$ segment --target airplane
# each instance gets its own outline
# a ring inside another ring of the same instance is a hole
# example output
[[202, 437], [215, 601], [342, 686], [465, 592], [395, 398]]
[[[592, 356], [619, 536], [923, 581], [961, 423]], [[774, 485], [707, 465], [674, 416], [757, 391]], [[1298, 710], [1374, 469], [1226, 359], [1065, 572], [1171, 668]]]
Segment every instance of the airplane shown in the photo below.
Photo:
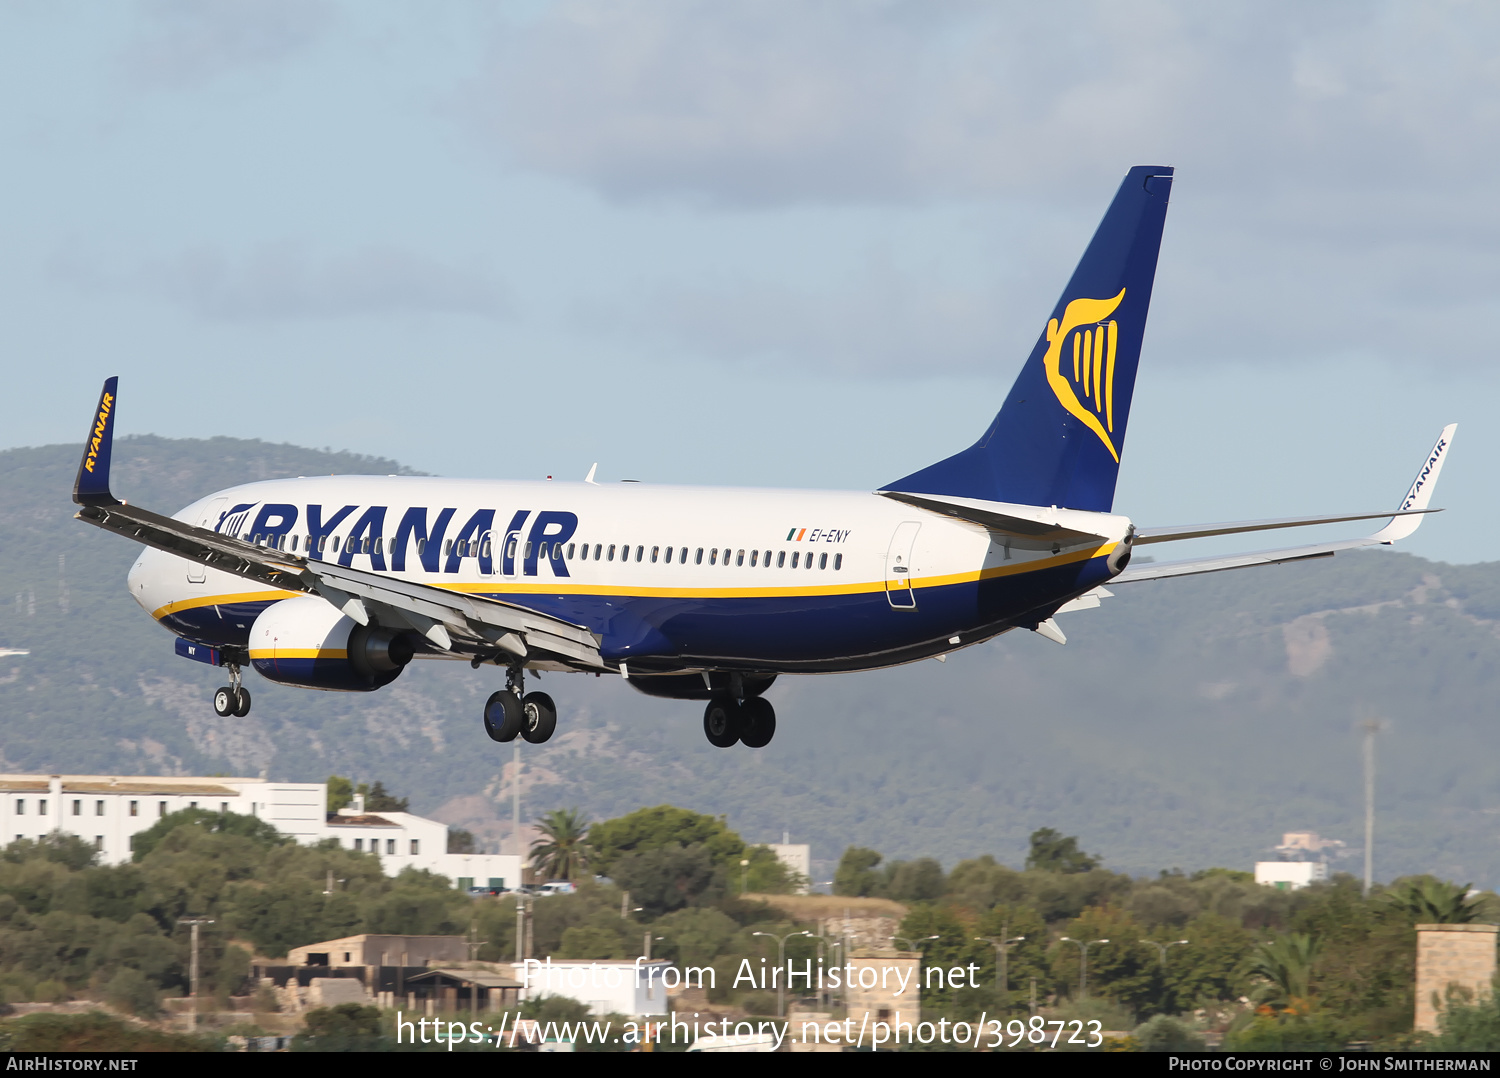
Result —
[[[555, 731], [558, 708], [548, 693], [525, 690], [528, 672], [609, 673], [649, 696], [706, 701], [703, 729], [712, 746], [765, 747], [775, 734], [777, 713], [764, 695], [778, 676], [868, 670], [940, 657], [1020, 627], [1065, 644], [1057, 615], [1098, 606], [1111, 585], [1309, 559], [1407, 538], [1426, 513], [1456, 426], [1446, 426], [1396, 510], [1170, 527], [1139, 527], [1112, 507], [1174, 169], [1163, 165], [1130, 168], [994, 421], [970, 447], [871, 492], [682, 487], [596, 482], [597, 464], [581, 483], [387, 476], [328, 476], [254, 482], [211, 493], [169, 518], [115, 499], [108, 484], [119, 379], [104, 383], [74, 487], [79, 519], [147, 546], [128, 574], [130, 595], [177, 639], [177, 654], [229, 671], [212, 704], [219, 717], [247, 716], [252, 702], [241, 675], [247, 665], [272, 682], [329, 691], [372, 691], [392, 683], [416, 658], [460, 660], [504, 668], [507, 687], [489, 696], [481, 718], [491, 740], [544, 743]], [[1380, 518], [1388, 523], [1368, 536], [1244, 554], [1129, 565], [1137, 547], [1179, 540]]]

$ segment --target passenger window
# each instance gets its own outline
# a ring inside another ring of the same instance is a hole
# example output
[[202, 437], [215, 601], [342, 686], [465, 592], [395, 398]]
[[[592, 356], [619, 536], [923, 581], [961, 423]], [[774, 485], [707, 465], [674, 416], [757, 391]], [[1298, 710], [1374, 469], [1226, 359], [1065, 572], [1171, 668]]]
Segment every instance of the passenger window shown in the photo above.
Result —
[[814, 560], [814, 554], [810, 551], [806, 559], [804, 559], [804, 568], [809, 570], [813, 568]]
[[834, 568], [836, 572], [841, 569], [842, 561], [842, 554], [840, 553], [835, 555]]
[[419, 557], [425, 554], [426, 538], [418, 538], [416, 545], [416, 551]]
[[643, 545], [637, 545], [635, 559], [638, 563], [644, 560], [644, 549]]
[[759, 550], [751, 550], [751, 567], [757, 567]]
[[506, 557], [514, 560], [517, 549], [518, 542], [516, 538], [512, 537], [508, 539]]
[[651, 554], [651, 559], [652, 563], [657, 563], [658, 561], [660, 551], [660, 547], [656, 546], [653, 546]]
[[576, 544], [570, 543], [567, 549], [567, 560], [574, 560], [576, 549]]
[[791, 568], [796, 569], [799, 563], [800, 552], [794, 551], [792, 555]]
[[383, 554], [383, 537], [376, 537], [374, 545], [374, 552], [377, 554]]
[[338, 553], [342, 548], [340, 536], [334, 536], [332, 543], [334, 553]]
[[737, 566], [744, 566], [745, 551], [742, 549], [737, 552], [736, 563]]
[[[491, 551], [490, 540], [487, 539], [483, 541], [481, 548], [481, 557], [488, 560], [491, 556]], [[377, 544], [377, 553], [379, 552]]]
[[595, 544], [594, 549], [593, 556], [596, 561], [600, 559], [602, 544]]
[[826, 553], [822, 553], [819, 558], [819, 569], [823, 570], [827, 568], [828, 556]]
[[664, 555], [664, 563], [669, 564], [672, 562], [673, 548], [669, 546], [665, 548]]
[[710, 557], [709, 562], [711, 566], [717, 564], [717, 558], [718, 548], [712, 548], [710, 552]]
[[292, 552], [296, 552], [298, 548], [298, 542], [299, 536], [295, 535], [291, 535], [291, 548]]
[[615, 558], [616, 546], [612, 543], [608, 549], [608, 561], [612, 562]]
[[524, 553], [524, 557], [527, 561], [531, 559], [533, 552], [533, 543], [529, 541], [525, 544]]
[[779, 568], [784, 567], [786, 558], [785, 550], [778, 553], [777, 562], [777, 567]]
[[683, 546], [680, 550], [679, 560], [681, 564], [686, 564], [688, 560], [688, 548]]
[[548, 543], [541, 543], [538, 548], [538, 559], [544, 561], [548, 559]]
[[770, 568], [772, 565], [772, 551], [766, 550], [764, 557], [764, 563], [765, 567]]
[[701, 565], [704, 557], [704, 548], [697, 548], [695, 558], [695, 564]]
[[444, 557], [451, 556], [452, 552], [453, 542], [452, 540], [446, 540], [444, 546]]
[[362, 552], [366, 554], [371, 553], [374, 547], [373, 540], [368, 537], [363, 540], [362, 548]]

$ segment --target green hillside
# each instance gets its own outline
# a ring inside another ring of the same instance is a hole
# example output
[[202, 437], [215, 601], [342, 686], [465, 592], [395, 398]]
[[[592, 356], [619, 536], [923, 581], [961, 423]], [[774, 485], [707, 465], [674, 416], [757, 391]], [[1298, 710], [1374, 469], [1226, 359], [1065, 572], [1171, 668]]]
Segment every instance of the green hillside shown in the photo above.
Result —
[[[831, 861], [851, 842], [897, 857], [937, 856], [947, 863], [985, 851], [1019, 865], [1029, 833], [1046, 825], [1077, 835], [1113, 869], [1137, 872], [1222, 865], [1245, 868], [1290, 829], [1312, 829], [1358, 846], [1363, 832], [1357, 721], [1381, 717], [1377, 877], [1424, 872], [1493, 887], [1500, 883], [1500, 733], [1494, 720], [1500, 664], [1500, 565], [1448, 566], [1382, 550], [1301, 565], [1121, 587], [1100, 609], [1062, 616], [1068, 647], [1020, 632], [935, 662], [868, 674], [784, 679], [770, 692], [781, 720], [776, 742], [764, 751], [712, 749], [700, 733], [701, 706], [644, 698], [616, 679], [549, 674], [542, 684], [560, 703], [559, 734], [545, 747], [526, 746], [525, 815], [578, 804], [599, 819], [663, 801], [724, 815], [750, 841], [778, 840], [783, 829]], [[470, 828], [493, 847], [509, 818], [509, 749], [483, 737], [478, 709], [501, 675], [455, 663], [420, 663], [376, 695], [341, 695], [280, 688], [249, 675], [256, 706], [249, 719], [217, 719], [208, 699], [221, 674], [173, 655], [172, 642], [125, 594], [124, 578], [136, 548], [70, 519], [76, 446], [0, 452], [0, 647], [30, 648], [28, 657], [0, 657], [0, 768], [19, 771], [245, 773], [308, 781], [336, 773], [383, 780], [421, 811]], [[177, 441], [146, 437], [117, 444], [116, 494], [166, 512], [232, 482], [289, 475], [402, 471], [394, 462], [239, 440]], [[1357, 851], [1338, 866], [1360, 870]]]

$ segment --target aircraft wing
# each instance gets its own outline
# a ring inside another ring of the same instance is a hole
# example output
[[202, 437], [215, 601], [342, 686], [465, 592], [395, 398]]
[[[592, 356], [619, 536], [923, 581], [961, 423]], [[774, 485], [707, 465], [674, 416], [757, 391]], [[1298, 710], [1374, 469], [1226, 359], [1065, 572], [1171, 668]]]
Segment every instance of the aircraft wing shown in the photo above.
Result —
[[402, 625], [416, 631], [440, 649], [484, 660], [502, 652], [522, 658], [553, 657], [588, 668], [603, 669], [598, 637], [586, 628], [526, 607], [303, 557], [197, 527], [117, 500], [109, 490], [109, 469], [117, 378], [107, 379], [75, 485], [74, 499], [81, 507], [75, 517], [101, 528], [214, 569], [283, 590], [321, 596], [362, 626], [376, 619], [388, 627]]
[[1287, 519], [1139, 530], [1135, 543], [1158, 542], [1250, 531], [1377, 518], [1390, 518], [1387, 526], [1369, 536], [1273, 550], [1161, 563], [1150, 563], [1129, 567], [1111, 580], [1111, 584], [1189, 575], [1330, 556], [1340, 551], [1375, 545], [1388, 545], [1415, 532], [1426, 513], [1441, 511], [1428, 508], [1430, 500], [1457, 425], [1449, 424], [1444, 429], [1395, 512]]

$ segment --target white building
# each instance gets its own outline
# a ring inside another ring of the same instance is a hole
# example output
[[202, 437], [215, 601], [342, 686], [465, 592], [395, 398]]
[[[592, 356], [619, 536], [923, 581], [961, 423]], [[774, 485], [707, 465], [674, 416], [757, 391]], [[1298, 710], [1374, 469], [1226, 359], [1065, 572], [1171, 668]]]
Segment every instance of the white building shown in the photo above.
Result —
[[405, 812], [364, 813], [360, 801], [336, 814], [326, 813], [327, 793], [325, 783], [280, 783], [248, 778], [50, 775], [0, 775], [0, 842], [37, 839], [56, 831], [79, 836], [99, 850], [102, 863], [117, 864], [131, 860], [131, 838], [166, 815], [189, 808], [256, 816], [306, 846], [334, 838], [344, 848], [377, 855], [386, 874], [394, 876], [407, 867], [423, 869], [451, 878], [458, 887], [517, 887], [521, 882], [521, 859], [516, 855], [446, 853], [448, 825]]
[[811, 876], [810, 844], [791, 844], [789, 835], [784, 832], [782, 844], [765, 844], [785, 867], [802, 878], [803, 882], [797, 889], [797, 893], [808, 893]]
[[1328, 878], [1328, 868], [1326, 863], [1319, 861], [1269, 861], [1255, 863], [1255, 883], [1272, 886], [1282, 890], [1294, 890]]
[[[618, 1014], [630, 1016], [655, 1016], [668, 1014], [668, 995], [682, 987], [685, 973], [666, 960], [562, 960], [547, 958], [511, 963], [514, 975], [523, 984], [521, 999], [534, 999], [549, 996], [564, 997], [588, 1004], [593, 1015]], [[714, 972], [706, 969], [692, 974], [692, 986], [707, 985]]]

